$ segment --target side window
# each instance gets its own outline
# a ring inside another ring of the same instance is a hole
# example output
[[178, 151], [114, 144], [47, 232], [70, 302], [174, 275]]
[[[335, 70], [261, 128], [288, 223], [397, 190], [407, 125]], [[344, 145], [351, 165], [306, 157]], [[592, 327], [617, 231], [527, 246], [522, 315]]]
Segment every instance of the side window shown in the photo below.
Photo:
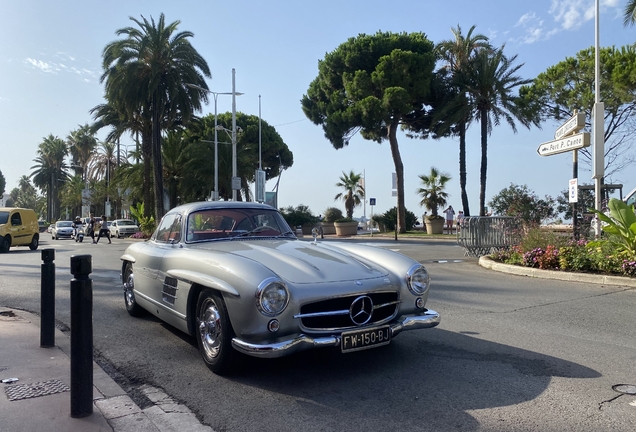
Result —
[[173, 243], [177, 243], [180, 241], [181, 229], [181, 215], [178, 215], [175, 219], [173, 224], [171, 228], [171, 232], [169, 237], [169, 241]]
[[17, 226], [22, 225], [21, 216], [19, 212], [16, 212], [11, 215], [11, 223], [13, 226]]
[[155, 240], [158, 242], [168, 242], [170, 237], [171, 228], [175, 221], [176, 213], [169, 214], [165, 215], [161, 221], [159, 226], [156, 231], [155, 236]]

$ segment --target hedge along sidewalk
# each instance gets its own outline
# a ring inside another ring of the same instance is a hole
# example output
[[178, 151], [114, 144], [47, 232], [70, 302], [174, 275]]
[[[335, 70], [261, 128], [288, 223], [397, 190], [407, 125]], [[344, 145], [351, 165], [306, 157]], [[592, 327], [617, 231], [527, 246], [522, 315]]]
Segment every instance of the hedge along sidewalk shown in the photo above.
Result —
[[501, 263], [494, 261], [486, 256], [479, 257], [479, 265], [485, 268], [504, 273], [535, 278], [550, 279], [586, 283], [592, 283], [606, 285], [616, 285], [636, 288], [636, 278], [620, 276], [585, 273], [581, 273], [552, 270], [546, 270]]

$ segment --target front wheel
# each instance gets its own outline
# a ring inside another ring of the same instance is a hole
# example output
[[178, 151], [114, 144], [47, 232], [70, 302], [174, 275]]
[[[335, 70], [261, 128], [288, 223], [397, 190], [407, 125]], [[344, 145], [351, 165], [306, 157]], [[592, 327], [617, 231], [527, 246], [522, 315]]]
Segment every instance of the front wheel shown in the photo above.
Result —
[[133, 267], [132, 263], [128, 262], [125, 267], [122, 277], [123, 286], [125, 303], [127, 311], [131, 316], [138, 317], [143, 314], [143, 310], [137, 303], [135, 299], [134, 288], [134, 278]]
[[29, 245], [30, 250], [35, 250], [38, 248], [39, 242], [39, 236], [36, 234], [35, 234], [32, 239], [32, 240]]
[[219, 293], [210, 289], [205, 289], [200, 293], [197, 304], [196, 313], [196, 324], [197, 340], [200, 352], [207, 367], [215, 373], [222, 374], [229, 372], [235, 363], [239, 353], [231, 346], [231, 341], [234, 336], [234, 332], [230, 323], [225, 303]]
[[3, 238], [0, 238], [0, 253], [6, 253], [9, 251], [10, 245], [10, 238], [11, 237], [7, 236]]

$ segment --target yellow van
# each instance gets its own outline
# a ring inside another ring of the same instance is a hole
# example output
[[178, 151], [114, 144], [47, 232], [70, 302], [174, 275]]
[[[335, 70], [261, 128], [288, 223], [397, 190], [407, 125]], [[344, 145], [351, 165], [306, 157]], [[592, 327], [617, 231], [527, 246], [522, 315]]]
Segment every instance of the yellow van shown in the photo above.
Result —
[[39, 230], [37, 217], [35, 211], [31, 209], [17, 208], [0, 208], [0, 253], [8, 252], [10, 247], [15, 246], [28, 246], [32, 250], [37, 250], [39, 243]]

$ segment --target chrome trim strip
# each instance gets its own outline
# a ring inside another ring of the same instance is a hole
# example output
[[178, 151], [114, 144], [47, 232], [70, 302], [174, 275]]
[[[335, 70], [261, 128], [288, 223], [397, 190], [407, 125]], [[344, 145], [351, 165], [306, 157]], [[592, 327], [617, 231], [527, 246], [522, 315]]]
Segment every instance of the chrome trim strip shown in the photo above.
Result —
[[[339, 334], [323, 337], [314, 338], [304, 334], [289, 340], [270, 344], [255, 344], [244, 341], [236, 337], [232, 339], [232, 345], [238, 351], [251, 356], [265, 358], [274, 358], [309, 349], [324, 347], [334, 347], [340, 345], [341, 338]], [[414, 315], [404, 316], [397, 322], [390, 324], [392, 336], [393, 338], [403, 331], [435, 327], [440, 323], [441, 319], [440, 315], [436, 312], [432, 310], [428, 310], [420, 315]]]
[[186, 315], [180, 313], [175, 310], [170, 308], [165, 305], [155, 301], [146, 295], [143, 294], [136, 290], [134, 290], [134, 295], [142, 298], [153, 305], [159, 307], [164, 311], [171, 313], [171, 314], [176, 316], [183, 320], [187, 319], [186, 318]]

